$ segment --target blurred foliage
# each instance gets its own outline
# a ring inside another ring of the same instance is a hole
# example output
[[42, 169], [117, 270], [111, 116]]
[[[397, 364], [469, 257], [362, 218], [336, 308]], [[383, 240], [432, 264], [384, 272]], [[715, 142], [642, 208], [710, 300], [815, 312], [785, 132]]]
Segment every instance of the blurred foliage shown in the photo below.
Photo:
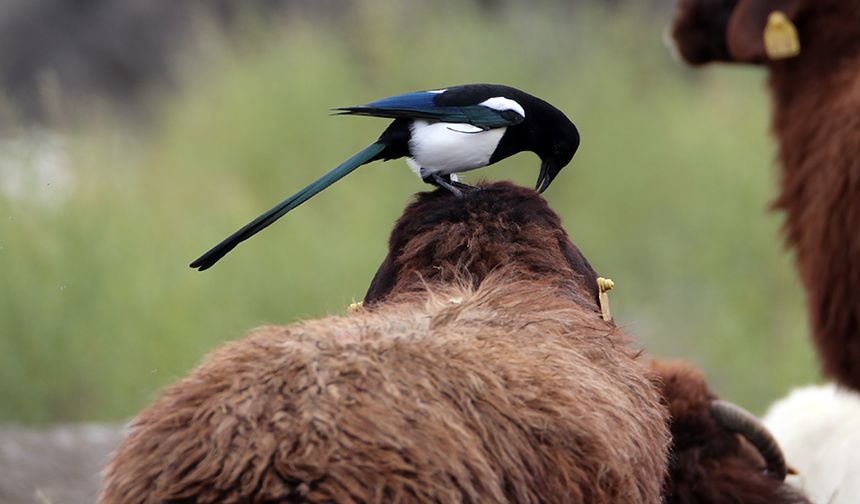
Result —
[[[660, 39], [665, 21], [642, 8], [563, 8], [554, 3], [505, 8], [488, 15], [458, 2], [367, 2], [336, 20], [291, 16], [276, 27], [250, 18], [229, 42], [211, 32], [201, 45], [208, 49], [180, 61], [185, 83], [180, 92], [159, 103], [151, 128], [130, 130], [99, 111], [64, 139], [74, 179], [67, 194], [51, 183], [40, 184], [33, 199], [0, 195], [0, 404], [0, 420], [30, 422], [128, 418], [151, 399], [159, 388], [184, 375], [210, 349], [259, 325], [343, 313], [350, 301], [361, 298], [384, 253], [390, 227], [414, 192], [428, 189], [399, 161], [374, 164], [357, 171], [229, 255], [209, 272], [197, 273], [186, 266], [196, 256], [253, 217], [375, 139], [387, 123], [376, 119], [331, 117], [326, 110], [405, 91], [472, 82], [499, 82], [526, 89], [565, 110], [582, 129], [583, 148], [545, 195], [598, 272], [615, 280], [613, 314], [652, 356], [685, 358], [702, 367], [718, 392], [758, 412], [792, 386], [816, 379], [817, 373], [808, 338], [801, 289], [780, 240], [780, 216], [765, 211], [776, 190], [771, 141], [767, 134], [767, 100], [760, 71], [724, 67], [692, 72], [672, 62]], [[532, 154], [522, 154], [472, 175], [533, 185], [539, 163]]]

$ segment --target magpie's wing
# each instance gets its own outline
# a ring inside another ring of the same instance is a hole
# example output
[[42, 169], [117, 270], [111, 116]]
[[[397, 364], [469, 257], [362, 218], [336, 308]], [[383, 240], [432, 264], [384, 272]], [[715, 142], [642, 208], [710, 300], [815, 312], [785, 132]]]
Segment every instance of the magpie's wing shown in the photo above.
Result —
[[467, 123], [483, 129], [489, 129], [512, 126], [522, 122], [525, 118], [514, 109], [502, 110], [481, 104], [488, 98], [479, 99], [483, 95], [471, 96], [466, 100], [451, 100], [450, 94], [452, 90], [422, 91], [389, 97], [359, 106], [336, 108], [338, 114], [360, 115], [390, 118], [423, 119], [434, 121], [458, 123]]

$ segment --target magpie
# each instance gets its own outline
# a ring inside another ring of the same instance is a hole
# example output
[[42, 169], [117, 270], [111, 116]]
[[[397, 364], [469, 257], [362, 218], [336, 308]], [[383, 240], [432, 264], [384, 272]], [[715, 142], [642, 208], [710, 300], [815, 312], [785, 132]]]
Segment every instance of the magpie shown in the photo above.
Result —
[[335, 115], [360, 115], [394, 119], [377, 140], [318, 179], [258, 217], [222, 241], [189, 265], [201, 271], [209, 268], [240, 243], [262, 230], [287, 213], [360, 166], [378, 160], [385, 161], [405, 157], [409, 166], [424, 182], [444, 188], [459, 196], [465, 191], [476, 189], [458, 181], [455, 174], [489, 165], [523, 151], [532, 151], [540, 157], [542, 163], [535, 189], [544, 192], [562, 168], [568, 164], [579, 147], [580, 137], [576, 127], [563, 112], [541, 99], [509, 86], [490, 84], [470, 84], [441, 89], [415, 92], [384, 98], [365, 105], [335, 108]]

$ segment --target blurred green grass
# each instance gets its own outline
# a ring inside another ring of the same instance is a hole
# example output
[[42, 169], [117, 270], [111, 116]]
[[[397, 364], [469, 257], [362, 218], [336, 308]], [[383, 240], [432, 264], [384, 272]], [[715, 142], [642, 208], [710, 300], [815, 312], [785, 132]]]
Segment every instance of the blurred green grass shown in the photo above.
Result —
[[[694, 72], [673, 64], [660, 40], [664, 21], [643, 10], [564, 9], [539, 3], [486, 16], [455, 2], [361, 2], [353, 14], [336, 20], [292, 16], [275, 30], [250, 19], [238, 44], [210, 36], [207, 50], [181, 60], [186, 76], [182, 91], [156, 106], [154, 126], [144, 131], [122, 128], [106, 115], [96, 115], [66, 138], [76, 183], [69, 199], [55, 206], [0, 196], [0, 413], [0, 421], [40, 422], [127, 418], [149, 401], [160, 387], [179, 378], [213, 346], [238, 337], [254, 326], [342, 312], [349, 301], [360, 299], [385, 252], [387, 233], [413, 192], [428, 189], [399, 161], [371, 165], [354, 173], [232, 253], [211, 271], [197, 274], [186, 266], [192, 259], [239, 226], [376, 138], [386, 121], [328, 116], [327, 110], [400, 92], [472, 82], [504, 82], [544, 97], [569, 114], [582, 130], [583, 148], [545, 195], [597, 271], [617, 281], [612, 295], [614, 316], [655, 356], [685, 358], [702, 367], [719, 393], [757, 411], [792, 386], [817, 379], [814, 355], [809, 345], [801, 290], [779, 236], [780, 216], [765, 211], [776, 187], [762, 73], [726, 67]], [[509, 179], [530, 186], [537, 175], [537, 158], [522, 154], [467, 178]], [[58, 188], [42, 187], [49, 199]]]

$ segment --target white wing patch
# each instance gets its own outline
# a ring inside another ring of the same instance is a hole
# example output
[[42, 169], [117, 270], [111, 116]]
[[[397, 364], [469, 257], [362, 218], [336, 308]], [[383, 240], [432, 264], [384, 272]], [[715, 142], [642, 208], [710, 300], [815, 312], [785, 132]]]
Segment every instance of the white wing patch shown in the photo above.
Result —
[[522, 106], [514, 100], [502, 97], [492, 97], [480, 103], [480, 105], [496, 110], [501, 111], [513, 110], [514, 111], [523, 117], [525, 117], [525, 112]]
[[435, 94], [440, 94], [445, 92], [446, 90], [447, 92], [447, 88], [443, 89], [433, 90], [427, 91], [427, 92]]

